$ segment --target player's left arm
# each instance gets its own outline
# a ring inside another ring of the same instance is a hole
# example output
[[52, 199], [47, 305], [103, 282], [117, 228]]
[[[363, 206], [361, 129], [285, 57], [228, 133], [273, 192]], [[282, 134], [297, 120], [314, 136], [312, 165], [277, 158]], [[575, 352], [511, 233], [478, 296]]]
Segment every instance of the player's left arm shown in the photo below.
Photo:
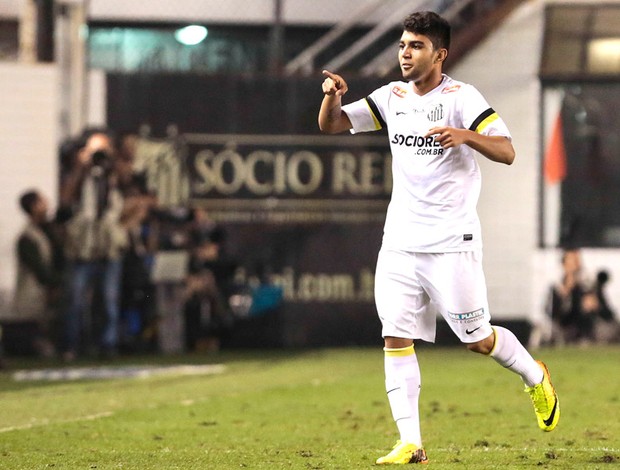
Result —
[[472, 130], [449, 127], [432, 127], [428, 132], [425, 137], [433, 136], [438, 143], [444, 148], [451, 148], [465, 144], [477, 151], [490, 160], [499, 163], [512, 164], [515, 158], [515, 151], [510, 139], [503, 136], [490, 136], [478, 133]]

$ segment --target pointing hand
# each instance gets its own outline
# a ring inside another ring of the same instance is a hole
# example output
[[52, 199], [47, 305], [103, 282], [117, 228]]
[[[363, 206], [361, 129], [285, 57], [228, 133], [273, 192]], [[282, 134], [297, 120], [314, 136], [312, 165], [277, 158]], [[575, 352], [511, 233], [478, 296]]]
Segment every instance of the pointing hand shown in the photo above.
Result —
[[348, 86], [342, 77], [326, 70], [323, 70], [323, 75], [326, 77], [322, 85], [322, 88], [325, 95], [332, 96], [343, 96], [348, 90]]

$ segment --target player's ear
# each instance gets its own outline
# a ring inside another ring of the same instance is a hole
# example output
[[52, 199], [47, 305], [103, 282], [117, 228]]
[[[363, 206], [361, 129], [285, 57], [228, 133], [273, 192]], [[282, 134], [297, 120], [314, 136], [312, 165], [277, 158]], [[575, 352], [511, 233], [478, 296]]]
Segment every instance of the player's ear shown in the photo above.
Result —
[[435, 62], [444, 62], [446, 59], [448, 55], [448, 50], [444, 48], [440, 48], [437, 53], [437, 58], [436, 56]]

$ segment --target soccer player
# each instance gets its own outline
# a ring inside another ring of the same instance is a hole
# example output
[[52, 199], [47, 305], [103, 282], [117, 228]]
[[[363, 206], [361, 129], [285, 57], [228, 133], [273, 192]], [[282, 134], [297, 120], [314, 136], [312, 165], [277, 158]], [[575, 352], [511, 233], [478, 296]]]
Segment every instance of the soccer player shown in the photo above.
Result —
[[345, 79], [334, 73], [324, 70], [323, 99], [318, 116], [319, 128], [326, 133], [375, 131], [387, 127], [393, 160], [393, 187], [376, 268], [375, 299], [384, 339], [386, 391], [400, 437], [392, 451], [377, 460], [377, 464], [427, 463], [428, 459], [422, 443], [418, 406], [421, 378], [413, 341], [417, 339], [434, 342], [437, 313], [441, 314], [461, 341], [471, 351], [490, 356], [501, 365], [520, 376], [533, 403], [539, 427], [547, 432], [554, 429], [560, 417], [559, 403], [546, 366], [532, 357], [512, 332], [505, 328], [491, 325], [482, 260], [481, 229], [476, 207], [481, 185], [481, 177], [474, 151], [495, 162], [511, 165], [515, 157], [510, 134], [504, 122], [472, 85], [457, 81], [441, 72], [449, 50], [450, 24], [434, 12], [416, 12], [405, 18], [398, 54], [403, 79], [378, 88], [365, 98], [343, 106], [341, 97], [349, 90]]

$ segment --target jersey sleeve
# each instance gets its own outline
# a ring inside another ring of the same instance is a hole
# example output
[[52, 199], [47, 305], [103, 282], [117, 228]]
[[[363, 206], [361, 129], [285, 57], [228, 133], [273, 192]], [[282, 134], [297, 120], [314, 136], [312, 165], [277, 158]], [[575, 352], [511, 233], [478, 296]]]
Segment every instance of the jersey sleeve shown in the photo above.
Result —
[[343, 106], [342, 109], [347, 115], [352, 125], [351, 133], [376, 131], [387, 127], [379, 106], [382, 101], [382, 96], [383, 89], [381, 88], [376, 90], [367, 97]]
[[512, 139], [508, 128], [505, 123], [497, 113], [487, 102], [480, 92], [470, 85], [465, 87], [462, 98], [461, 109], [464, 127], [468, 129], [483, 135], [494, 136], [503, 136]]

